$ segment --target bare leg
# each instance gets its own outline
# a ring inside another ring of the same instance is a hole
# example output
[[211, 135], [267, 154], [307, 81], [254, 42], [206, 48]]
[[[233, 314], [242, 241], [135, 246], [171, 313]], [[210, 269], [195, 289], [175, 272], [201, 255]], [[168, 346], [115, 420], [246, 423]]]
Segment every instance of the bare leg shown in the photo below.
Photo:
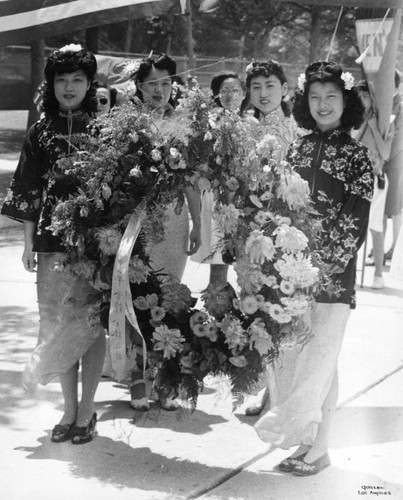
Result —
[[78, 405], [78, 373], [79, 363], [75, 363], [67, 372], [59, 375], [64, 401], [64, 413], [59, 423], [62, 425], [74, 423], [76, 421]]
[[401, 227], [402, 227], [403, 217], [402, 213], [400, 213], [400, 214], [392, 216], [393, 236], [393, 240], [391, 248], [393, 254], [393, 249], [394, 249], [398, 238]]
[[371, 233], [373, 242], [373, 255], [375, 267], [375, 276], [382, 277], [383, 268], [384, 250], [384, 233], [372, 230], [371, 229]]
[[209, 283], [213, 285], [222, 285], [226, 284], [227, 280], [228, 270], [228, 265], [224, 264], [211, 264], [210, 267], [210, 278]]
[[330, 427], [336, 410], [338, 395], [338, 373], [336, 371], [328, 393], [322, 407], [322, 420], [320, 424], [316, 438], [311, 449], [303, 460], [307, 463], [311, 463], [327, 453], [329, 446], [328, 440], [330, 431]]
[[83, 357], [82, 360], [82, 392], [81, 401], [78, 409], [77, 418], [77, 426], [86, 426], [94, 413], [94, 399], [96, 390], [101, 376], [105, 355], [105, 337], [104, 333], [101, 333]]

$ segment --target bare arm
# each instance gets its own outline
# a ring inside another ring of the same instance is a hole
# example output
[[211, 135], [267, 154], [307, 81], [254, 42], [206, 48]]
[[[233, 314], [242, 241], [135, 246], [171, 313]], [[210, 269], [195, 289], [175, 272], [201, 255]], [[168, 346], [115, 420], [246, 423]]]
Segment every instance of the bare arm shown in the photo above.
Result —
[[187, 201], [192, 220], [192, 229], [190, 233], [189, 240], [189, 249], [187, 253], [189, 255], [196, 253], [199, 248], [201, 244], [201, 236], [200, 231], [201, 227], [200, 214], [200, 191], [192, 187], [186, 187], [185, 190], [185, 194]]
[[25, 269], [30, 272], [34, 272], [36, 266], [35, 253], [32, 251], [35, 231], [36, 227], [36, 223], [31, 221], [24, 221], [24, 250], [22, 258], [22, 261]]

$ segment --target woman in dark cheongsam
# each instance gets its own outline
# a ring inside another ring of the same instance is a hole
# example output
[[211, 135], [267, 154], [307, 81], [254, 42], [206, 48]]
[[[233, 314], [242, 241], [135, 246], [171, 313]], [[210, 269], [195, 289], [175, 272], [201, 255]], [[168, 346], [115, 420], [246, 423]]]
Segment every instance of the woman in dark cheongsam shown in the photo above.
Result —
[[[75, 189], [74, 179], [68, 184], [51, 181], [47, 175], [61, 157], [68, 155], [80, 137], [87, 133], [87, 126], [96, 109], [95, 90], [92, 83], [97, 67], [95, 57], [80, 46], [72, 44], [50, 54], [45, 69], [45, 86], [43, 106], [45, 117], [33, 125], [28, 131], [19, 162], [2, 209], [2, 214], [23, 222], [25, 245], [22, 260], [26, 270], [32, 272], [37, 271], [37, 287], [40, 321], [38, 343], [27, 364], [23, 377], [23, 384], [26, 389], [34, 389], [37, 383], [45, 384], [57, 376], [60, 380], [64, 399], [64, 413], [59, 423], [54, 427], [51, 438], [53, 442], [62, 442], [71, 439], [74, 445], [84, 443], [92, 439], [95, 427], [94, 398], [103, 365], [105, 349], [104, 330], [93, 312], [97, 307], [97, 292], [84, 280], [72, 275], [63, 265], [63, 253], [65, 249], [57, 237], [53, 235], [49, 228], [54, 207], [58, 200], [66, 199]], [[82, 390], [80, 403], [78, 399], [78, 373], [80, 360], [82, 375]]]

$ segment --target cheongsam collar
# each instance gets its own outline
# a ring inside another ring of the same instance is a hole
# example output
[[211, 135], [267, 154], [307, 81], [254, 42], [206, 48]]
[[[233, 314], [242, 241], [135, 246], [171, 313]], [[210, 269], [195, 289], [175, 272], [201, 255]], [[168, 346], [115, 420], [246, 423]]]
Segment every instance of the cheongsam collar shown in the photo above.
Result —
[[338, 137], [347, 131], [341, 126], [340, 126], [333, 129], [329, 130], [323, 132], [317, 128], [314, 129], [313, 132], [314, 135], [323, 139], [329, 139]]
[[84, 112], [80, 106], [79, 108], [78, 108], [71, 110], [67, 110], [59, 109], [59, 116], [67, 118], [70, 117], [76, 117], [80, 116], [84, 114]]
[[284, 112], [281, 106], [280, 104], [280, 106], [270, 113], [266, 115], [260, 114], [259, 120], [261, 124], [265, 125], [266, 124], [271, 124], [271, 123], [280, 121], [284, 120], [285, 116]]

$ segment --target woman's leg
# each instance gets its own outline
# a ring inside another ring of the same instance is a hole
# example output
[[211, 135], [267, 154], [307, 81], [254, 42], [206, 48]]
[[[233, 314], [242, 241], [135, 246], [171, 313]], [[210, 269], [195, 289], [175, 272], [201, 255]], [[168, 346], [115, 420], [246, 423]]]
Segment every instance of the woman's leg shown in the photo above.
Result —
[[86, 426], [90, 420], [94, 412], [94, 400], [95, 394], [102, 372], [105, 355], [105, 336], [103, 331], [82, 358], [82, 393], [77, 415], [77, 426]]
[[312, 463], [328, 452], [329, 444], [328, 440], [331, 426], [336, 409], [338, 396], [338, 374], [336, 370], [331, 386], [322, 406], [322, 420], [319, 426], [317, 435], [313, 444], [310, 450], [303, 460], [307, 463]]
[[373, 243], [373, 254], [375, 269], [375, 276], [381, 278], [383, 270], [384, 248], [384, 235], [382, 232], [371, 230], [371, 234]]
[[59, 423], [61, 425], [71, 424], [75, 422], [77, 417], [78, 401], [78, 375], [79, 363], [77, 362], [66, 372], [59, 375], [64, 401], [64, 413]]

